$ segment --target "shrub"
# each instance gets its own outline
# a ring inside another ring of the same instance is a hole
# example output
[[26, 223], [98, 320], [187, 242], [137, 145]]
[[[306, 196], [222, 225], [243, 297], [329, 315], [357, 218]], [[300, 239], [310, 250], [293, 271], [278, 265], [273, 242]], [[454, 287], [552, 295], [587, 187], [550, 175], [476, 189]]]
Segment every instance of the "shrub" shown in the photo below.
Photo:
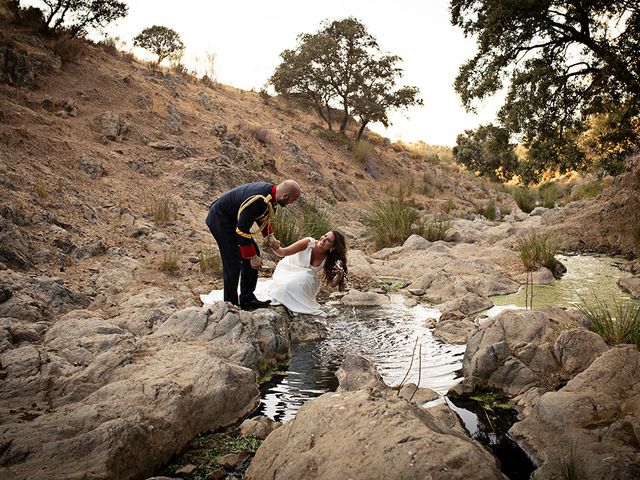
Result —
[[267, 145], [269, 142], [268, 136], [268, 132], [265, 128], [255, 126], [257, 127], [252, 127], [250, 131], [252, 137], [264, 145]]
[[490, 199], [489, 201], [482, 210], [482, 215], [486, 218], [490, 220], [494, 220], [496, 218], [497, 214], [497, 207], [495, 199]]
[[565, 193], [562, 187], [555, 183], [547, 183], [541, 185], [538, 189], [542, 202], [542, 206], [546, 208], [554, 208], [558, 200]]
[[271, 223], [275, 235], [283, 247], [287, 247], [302, 237], [301, 230], [295, 215], [294, 209], [279, 208], [275, 217]]
[[173, 274], [177, 273], [178, 269], [178, 251], [176, 247], [172, 247], [165, 251], [163, 259], [159, 270], [168, 274]]
[[367, 162], [370, 158], [372, 154], [372, 149], [368, 142], [364, 140], [359, 140], [352, 145], [351, 150], [352, 154], [356, 160], [363, 164]]
[[451, 198], [448, 198], [446, 202], [443, 204], [441, 209], [443, 213], [448, 214], [449, 214], [455, 209], [455, 205]]
[[514, 191], [513, 195], [517, 205], [522, 211], [526, 213], [530, 213], [534, 209], [535, 205], [535, 198], [533, 192], [526, 188], [520, 187]]
[[60, 58], [63, 64], [74, 63], [78, 61], [84, 53], [85, 49], [85, 45], [83, 40], [75, 37], [71, 38], [64, 36], [55, 41], [52, 52]]
[[282, 209], [278, 209], [276, 216], [272, 222], [272, 226], [276, 237], [281, 243], [285, 247], [290, 245], [299, 239], [310, 236], [317, 239], [327, 232], [331, 230], [329, 214], [326, 211], [318, 206], [315, 198], [312, 202], [301, 200], [299, 204]]
[[429, 241], [433, 242], [434, 241], [443, 240], [447, 230], [451, 227], [452, 223], [450, 219], [446, 216], [437, 216], [422, 224], [420, 234]]
[[570, 200], [583, 200], [595, 197], [601, 193], [602, 189], [602, 185], [599, 181], [595, 180], [576, 185], [571, 189]]
[[310, 236], [317, 239], [326, 233], [331, 230], [329, 214], [325, 210], [318, 207], [315, 198], [313, 203], [307, 202], [302, 203], [302, 216], [303, 220], [301, 228], [301, 232], [303, 236]]
[[221, 259], [217, 251], [212, 247], [202, 247], [198, 253], [199, 265], [201, 273], [207, 272], [220, 273], [222, 270], [222, 266]]
[[166, 197], [162, 197], [160, 198], [154, 198], [151, 205], [150, 209], [150, 213], [154, 222], [158, 227], [165, 224], [174, 217], [174, 209], [172, 203], [170, 199]]
[[592, 321], [593, 330], [601, 336], [608, 344], [612, 345], [628, 343], [634, 344], [640, 350], [640, 302], [630, 299], [622, 300], [615, 298], [609, 302], [601, 299], [594, 294], [592, 300], [586, 301], [581, 298], [581, 302], [577, 307]]
[[48, 194], [48, 190], [46, 184], [41, 179], [37, 179], [34, 188], [35, 192], [39, 198], [43, 199], [47, 198]]
[[405, 241], [412, 233], [412, 226], [418, 218], [417, 211], [403, 199], [395, 199], [386, 201], [375, 201], [368, 207], [362, 222], [372, 229], [373, 237], [377, 248], [399, 245]]

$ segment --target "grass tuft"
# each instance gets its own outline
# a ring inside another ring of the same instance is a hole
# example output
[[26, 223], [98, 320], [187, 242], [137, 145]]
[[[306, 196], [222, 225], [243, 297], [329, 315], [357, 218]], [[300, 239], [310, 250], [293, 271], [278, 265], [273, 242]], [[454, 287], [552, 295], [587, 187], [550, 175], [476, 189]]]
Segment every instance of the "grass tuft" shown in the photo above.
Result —
[[363, 140], [359, 140], [352, 145], [351, 150], [352, 154], [356, 160], [362, 164], [365, 164], [371, 157], [372, 153], [372, 149], [370, 145], [367, 141]]
[[221, 259], [218, 253], [215, 248], [211, 247], [204, 247], [199, 250], [198, 255], [200, 271], [203, 273], [207, 272], [218, 273], [222, 272], [222, 266]]
[[640, 302], [635, 300], [614, 298], [608, 301], [599, 298], [594, 294], [591, 300], [586, 300], [581, 298], [581, 302], [577, 307], [592, 321], [593, 330], [601, 336], [607, 344], [613, 345], [629, 343], [635, 345], [640, 351]]
[[178, 251], [177, 247], [172, 247], [165, 251], [164, 255], [163, 260], [160, 266], [160, 271], [168, 274], [173, 275], [177, 273], [178, 269]]
[[528, 188], [521, 187], [513, 191], [515, 192], [513, 194], [517, 205], [522, 211], [526, 213], [530, 213], [535, 207], [535, 197], [533, 193]]
[[173, 205], [170, 199], [166, 197], [162, 197], [158, 198], [154, 198], [151, 203], [150, 209], [150, 213], [156, 226], [160, 226], [165, 224], [169, 221], [174, 218], [175, 214]]
[[517, 247], [522, 263], [526, 270], [530, 272], [536, 270], [542, 266], [544, 266], [552, 271], [556, 263], [555, 255], [559, 249], [557, 243], [546, 234], [542, 234], [533, 231], [517, 240]]
[[451, 227], [452, 223], [448, 216], [443, 215], [441, 216], [437, 216], [426, 222], [421, 226], [421, 230], [420, 234], [426, 239], [431, 242], [436, 241], [443, 240], [447, 230]]
[[376, 246], [378, 248], [400, 245], [412, 234], [412, 226], [418, 219], [418, 213], [406, 200], [401, 198], [384, 201], [375, 201], [368, 207], [362, 222], [371, 228]]

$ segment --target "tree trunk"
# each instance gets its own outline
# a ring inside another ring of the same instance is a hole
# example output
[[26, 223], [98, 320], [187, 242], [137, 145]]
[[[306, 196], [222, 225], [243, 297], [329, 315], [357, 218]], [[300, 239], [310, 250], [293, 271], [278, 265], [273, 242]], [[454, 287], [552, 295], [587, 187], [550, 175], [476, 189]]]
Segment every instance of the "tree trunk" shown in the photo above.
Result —
[[357, 141], [359, 141], [361, 137], [364, 132], [365, 128], [368, 123], [368, 121], [362, 121], [362, 123], [357, 135], [356, 140]]

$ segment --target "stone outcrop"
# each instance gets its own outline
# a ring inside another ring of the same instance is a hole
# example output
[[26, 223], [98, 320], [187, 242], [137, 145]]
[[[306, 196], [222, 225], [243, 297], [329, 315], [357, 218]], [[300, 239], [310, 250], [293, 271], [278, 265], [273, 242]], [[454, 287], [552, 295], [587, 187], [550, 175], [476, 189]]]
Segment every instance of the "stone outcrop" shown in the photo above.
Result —
[[[327, 393], [305, 404], [295, 418], [270, 434], [260, 447], [246, 473], [247, 479], [358, 479], [395, 479], [418, 478], [461, 479], [505, 479], [491, 454], [470, 439], [461, 429], [456, 416], [447, 407], [426, 410], [398, 396], [396, 392], [387, 393], [372, 374], [367, 374], [366, 362], [351, 360], [343, 368], [350, 369], [349, 363], [356, 368], [356, 376], [364, 382], [350, 382], [351, 386], [336, 393]], [[344, 378], [353, 376], [347, 371]]]
[[118, 265], [126, 265], [124, 258], [113, 257], [113, 269], [97, 272], [91, 281], [98, 293], [92, 306], [101, 305], [109, 310], [88, 309], [90, 297], [68, 287], [61, 279], [29, 276], [7, 270], [0, 271], [0, 438], [0, 477], [23, 479], [68, 478], [138, 478], [150, 474], [182, 449], [196, 434], [232, 424], [256, 407], [259, 397], [255, 376], [259, 366], [284, 362], [291, 354], [289, 318], [271, 309], [244, 312], [221, 302], [207, 308], [195, 307], [180, 308], [179, 295], [154, 287], [129, 297], [125, 292], [130, 279], [118, 277]]
[[533, 479], [559, 478], [565, 465], [575, 466], [577, 477], [598, 480], [613, 479], [628, 480], [640, 478], [640, 353], [631, 346], [614, 347], [603, 353], [587, 368], [572, 379], [561, 389], [528, 398], [523, 420], [512, 427], [508, 433], [525, 449], [539, 467], [533, 474]]
[[585, 368], [608, 348], [600, 336], [585, 329], [583, 325], [587, 320], [581, 312], [552, 308], [543, 308], [534, 310], [508, 310], [491, 319], [469, 338], [463, 361], [464, 380], [452, 389], [451, 394], [469, 393], [478, 389], [499, 389], [510, 395], [521, 394], [538, 385], [549, 390]]

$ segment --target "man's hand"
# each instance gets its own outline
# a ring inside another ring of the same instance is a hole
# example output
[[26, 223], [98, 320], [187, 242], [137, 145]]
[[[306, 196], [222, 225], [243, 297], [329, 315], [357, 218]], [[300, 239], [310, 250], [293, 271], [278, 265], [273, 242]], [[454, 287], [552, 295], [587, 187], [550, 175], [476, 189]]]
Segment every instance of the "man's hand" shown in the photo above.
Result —
[[261, 258], [258, 256], [254, 256], [249, 259], [252, 268], [258, 270], [261, 268], [262, 264]]
[[272, 250], [276, 250], [280, 248], [281, 244], [281, 242], [275, 238], [276, 237], [272, 234], [271, 234], [267, 236], [266, 241], [267, 239], [267, 244]]

